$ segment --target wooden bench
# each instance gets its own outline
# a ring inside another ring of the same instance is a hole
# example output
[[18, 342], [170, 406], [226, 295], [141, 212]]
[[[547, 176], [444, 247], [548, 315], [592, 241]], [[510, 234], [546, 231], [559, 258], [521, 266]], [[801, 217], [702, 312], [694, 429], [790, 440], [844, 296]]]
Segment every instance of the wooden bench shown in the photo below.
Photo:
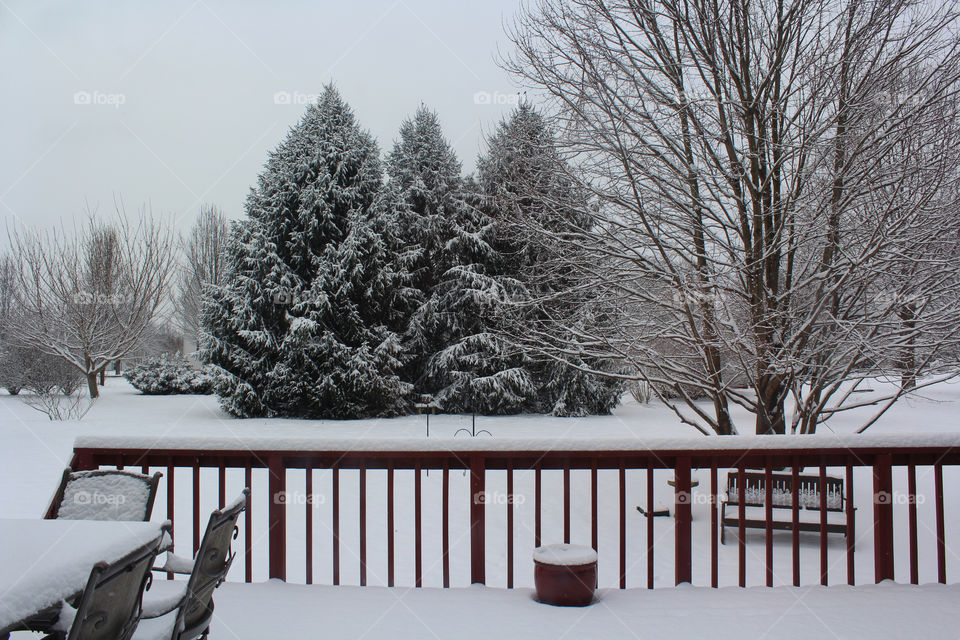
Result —
[[[721, 502], [721, 544], [725, 544], [725, 527], [740, 527], [738, 472], [729, 472], [727, 482], [726, 495]], [[744, 503], [745, 507], [766, 507], [766, 475], [762, 472], [744, 472], [745, 486]], [[798, 505], [801, 510], [820, 511], [820, 476], [800, 475], [799, 480]], [[774, 509], [792, 509], [793, 501], [793, 474], [772, 474], [772, 496]], [[840, 478], [828, 477], [825, 480], [826, 494], [826, 512], [845, 512], [844, 480]], [[796, 527], [801, 531], [821, 532], [821, 522], [799, 521]], [[770, 528], [778, 530], [792, 530], [794, 525], [792, 518], [788, 520], [772, 520]], [[767, 525], [766, 519], [751, 519], [744, 517], [743, 524], [745, 528], [754, 528], [765, 529]], [[825, 526], [828, 533], [842, 533], [847, 536], [847, 523], [828, 523]], [[726, 517], [727, 506], [733, 506], [737, 512], [736, 517]]]

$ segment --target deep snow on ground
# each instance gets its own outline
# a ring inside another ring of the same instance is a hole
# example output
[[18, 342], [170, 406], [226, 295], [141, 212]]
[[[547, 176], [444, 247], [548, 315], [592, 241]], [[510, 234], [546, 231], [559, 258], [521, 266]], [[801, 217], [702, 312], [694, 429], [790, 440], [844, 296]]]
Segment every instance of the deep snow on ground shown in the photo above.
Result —
[[[233, 419], [220, 410], [215, 396], [143, 396], [121, 378], [108, 377], [101, 398], [81, 421], [52, 422], [23, 403], [20, 398], [0, 392], [0, 517], [35, 517], [45, 506], [71, 453], [74, 440], [78, 435], [149, 435], [161, 439], [203, 435], [298, 437], [305, 435], [344, 438], [367, 438], [426, 437], [426, 417], [408, 416], [393, 419], [336, 421]], [[680, 423], [673, 411], [655, 401], [648, 405], [638, 405], [628, 394], [612, 415], [570, 418], [530, 415], [476, 418], [476, 428], [489, 430], [495, 438], [637, 438], [639, 448], [647, 438], [689, 436], [692, 440], [704, 437], [691, 427]], [[922, 389], [918, 396], [900, 400], [867, 433], [897, 433], [960, 432], [956, 415], [960, 400], [960, 380]], [[458, 429], [471, 429], [471, 416], [431, 416], [430, 439], [452, 438]], [[840, 414], [820, 428], [822, 433], [852, 433], [874, 409], [868, 408]], [[733, 418], [742, 433], [752, 433], [751, 415], [734, 405]]]
[[690, 587], [649, 591], [638, 589], [601, 591], [593, 605], [582, 609], [553, 607], [536, 602], [530, 589], [504, 590], [476, 586], [463, 589], [399, 589], [286, 585], [275, 581], [253, 585], [224, 584], [216, 594], [217, 607], [211, 629], [211, 638], [241, 640], [283, 637], [357, 639], [370, 640], [404, 638], [442, 639], [539, 638], [551, 639], [600, 638], [721, 640], [768, 639], [773, 640], [919, 638], [926, 640], [955, 639], [960, 617], [960, 586], [927, 585], [920, 587], [886, 584], [851, 588], [844, 586], [791, 588], [713, 589]]
[[[160, 447], [179, 438], [201, 436], [382, 439], [427, 437], [425, 416], [410, 416], [383, 421], [234, 420], [221, 412], [214, 396], [142, 396], [120, 378], [109, 378], [102, 397], [82, 421], [51, 422], [13, 397], [0, 394], [0, 517], [32, 518], [41, 516], [70, 457], [75, 436], [152, 436]], [[543, 416], [476, 417], [476, 428], [489, 430], [494, 441], [551, 438], [569, 441], [635, 438], [638, 449], [658, 439], [684, 437], [698, 443], [706, 437], [680, 423], [670, 409], [659, 404], [637, 405], [629, 396], [611, 417], [557, 418]], [[313, 522], [314, 582], [331, 583], [330, 471], [314, 471], [314, 496], [305, 496], [304, 471], [288, 473], [288, 581], [304, 582], [305, 515], [308, 501]], [[748, 628], [757, 630], [774, 622], [751, 598], [770, 598], [788, 614], [778, 625], [794, 620], [797, 631], [812, 620], [793, 589], [751, 590], [749, 602], [733, 591], [667, 589], [655, 596], [665, 609], [676, 612], [707, 606], [721, 615], [720, 601], [736, 609], [748, 608]], [[867, 434], [960, 433], [955, 416], [960, 398], [960, 383], [941, 383], [897, 404]], [[245, 634], [284, 617], [278, 613], [312, 598], [338, 612], [337, 601], [353, 615], [367, 607], [386, 609], [399, 591], [369, 589], [369, 598], [349, 596], [355, 592], [270, 585], [234, 592], [230, 586], [218, 600], [218, 609], [246, 610], [247, 594], [279, 594], [294, 601], [271, 602], [261, 620], [243, 626]], [[506, 585], [505, 472], [487, 471], [487, 584], [498, 588]], [[386, 472], [371, 470], [367, 474], [368, 585], [386, 585]], [[616, 585], [619, 505], [616, 471], [599, 472], [599, 567], [601, 587]], [[633, 508], [646, 502], [646, 471], [627, 471], [628, 587], [646, 585], [646, 519]], [[463, 472], [451, 471], [451, 570], [453, 587], [469, 585], [469, 481]], [[517, 586], [532, 586], [533, 514], [533, 472], [518, 470], [515, 475], [516, 519], [514, 566]], [[395, 478], [397, 585], [413, 584], [413, 472], [397, 470]], [[344, 584], [359, 584], [357, 472], [343, 471], [341, 475], [341, 579]], [[434, 471], [423, 478], [425, 587], [441, 585], [440, 528], [440, 473]], [[857, 513], [856, 572], [858, 584], [873, 582], [871, 481], [869, 469], [857, 469], [855, 479]], [[700, 483], [693, 495], [694, 585], [709, 585], [709, 469], [693, 471]], [[937, 580], [932, 469], [918, 468], [921, 583]], [[518, 616], [531, 605], [525, 591], [482, 590], [479, 597], [473, 589], [425, 595], [421, 606], [466, 607], [476, 599], [476, 612], [501, 605], [500, 598], [519, 603]], [[266, 471], [253, 471], [253, 580], [266, 580], [267, 498]], [[543, 543], [562, 541], [562, 472], [544, 471]], [[591, 613], [614, 634], [620, 618], [631, 615], [629, 627], [650, 623], [651, 609], [639, 607], [649, 593], [609, 591], [604, 603], [635, 603], [611, 608], [616, 614]], [[572, 542], [589, 544], [589, 471], [572, 471]], [[960, 538], [960, 505], [955, 499], [960, 473], [945, 468], [948, 578], [953, 581], [960, 563], [950, 544]], [[673, 586], [673, 535], [671, 518], [655, 518], [655, 585]], [[190, 550], [191, 472], [178, 469], [175, 538], [180, 554]], [[764, 584], [764, 532], [750, 531], [747, 538], [747, 584]], [[471, 428], [471, 416], [433, 416], [430, 421], [430, 447], [449, 441], [458, 429]], [[907, 581], [907, 505], [895, 500], [898, 581]], [[818, 583], [819, 539], [816, 534], [801, 535], [802, 582]], [[830, 535], [828, 554], [830, 585], [846, 582], [845, 542], [842, 536]], [[789, 532], [775, 534], [775, 584], [791, 584]], [[736, 585], [738, 553], [730, 535], [719, 556], [721, 585]], [[839, 415], [821, 428], [823, 433], [851, 434], [874, 408]], [[201, 517], [216, 506], [216, 471], [201, 472]], [[654, 482], [656, 502], [663, 507], [672, 505], [671, 471], [657, 471]], [[952, 590], [905, 591], [931, 607]], [[227, 500], [243, 488], [242, 471], [227, 472]], [[165, 518], [165, 484], [162, 480], [153, 518]], [[845, 594], [850, 607], [866, 598], [883, 610], [884, 598]], [[753, 423], [743, 411], [734, 414], [742, 433], [751, 433]], [[817, 596], [826, 607], [843, 590], [831, 588]], [[243, 554], [239, 554], [229, 579], [244, 578]], [[895, 489], [905, 494], [905, 470], [894, 470]], [[917, 616], [935, 627], [946, 620], [926, 615], [917, 607]], [[840, 606], [814, 614], [842, 618]], [[885, 625], [880, 615], [877, 628], [899, 629], [900, 619]], [[653, 627], [669, 631], [670, 614]], [[737, 614], [723, 614], [718, 621], [739, 622]], [[451, 615], [448, 624], [470, 617]], [[539, 630], [538, 615], [527, 621]], [[247, 534], [243, 530], [236, 544], [242, 545]], [[381, 627], [385, 638], [392, 622]], [[411, 628], [411, 635], [431, 637]], [[463, 624], [472, 630], [483, 625]]]

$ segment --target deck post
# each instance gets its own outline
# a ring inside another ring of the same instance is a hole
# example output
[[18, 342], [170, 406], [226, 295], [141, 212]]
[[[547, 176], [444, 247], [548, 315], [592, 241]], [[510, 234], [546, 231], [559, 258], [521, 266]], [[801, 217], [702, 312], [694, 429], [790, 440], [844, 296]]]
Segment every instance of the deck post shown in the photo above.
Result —
[[[94, 470], [98, 468], [98, 465], [95, 465], [92, 452], [88, 450], [86, 450], [79, 452], [75, 452], [72, 458], [70, 466], [74, 471], [79, 471]], [[117, 461], [119, 462], [119, 456]]]
[[286, 581], [286, 513], [285, 470], [282, 458], [276, 454], [268, 457], [269, 485], [270, 502], [268, 511], [269, 515], [269, 533], [268, 537], [269, 553], [269, 578]]
[[691, 485], [691, 462], [688, 457], [676, 458], [675, 471], [675, 577], [677, 585], [692, 582], [692, 576]]
[[470, 469], [471, 479], [470, 483], [471, 493], [470, 515], [471, 527], [470, 531], [471, 551], [471, 584], [485, 584], [485, 508], [486, 504], [485, 487], [485, 459], [480, 456], [471, 456], [470, 461]]
[[874, 531], [875, 579], [877, 583], [887, 579], [894, 580], [893, 510], [892, 505], [892, 456], [888, 454], [880, 454], [875, 457], [873, 469], [873, 479], [874, 489], [873, 493]]

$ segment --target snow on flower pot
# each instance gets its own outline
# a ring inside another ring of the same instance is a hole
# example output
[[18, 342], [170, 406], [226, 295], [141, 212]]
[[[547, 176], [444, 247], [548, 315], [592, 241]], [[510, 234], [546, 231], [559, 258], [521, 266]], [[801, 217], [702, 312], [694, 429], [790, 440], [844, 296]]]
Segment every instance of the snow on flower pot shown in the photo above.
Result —
[[597, 553], [592, 548], [578, 545], [564, 544], [552, 544], [537, 548], [533, 555], [535, 566], [535, 583], [538, 601], [555, 606], [587, 606], [592, 602], [597, 583]]

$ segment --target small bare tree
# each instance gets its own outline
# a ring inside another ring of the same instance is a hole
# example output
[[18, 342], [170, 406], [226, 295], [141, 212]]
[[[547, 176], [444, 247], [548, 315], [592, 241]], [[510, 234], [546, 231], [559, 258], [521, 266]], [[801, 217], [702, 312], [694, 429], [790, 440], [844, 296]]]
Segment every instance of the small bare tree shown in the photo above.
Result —
[[[581, 287], [610, 320], [602, 330], [576, 336], [577, 350], [589, 344], [598, 357], [618, 356], [667, 401], [682, 419], [706, 432], [735, 433], [728, 405], [736, 403], [754, 413], [756, 433], [784, 433], [788, 427], [786, 401], [794, 399], [793, 430], [807, 433], [838, 412], [864, 405], [853, 392], [866, 379], [887, 375], [904, 382], [867, 401], [879, 407], [863, 429], [916, 384], [921, 373], [955, 375], [960, 312], [956, 292], [960, 153], [958, 12], [955, 5], [936, 6], [911, 1], [803, 0], [763, 3], [740, 0], [542, 0], [524, 11], [511, 34], [517, 53], [504, 65], [545, 97], [564, 150], [578, 170], [573, 177], [592, 192], [596, 205], [594, 229], [540, 230], [541, 235], [578, 249], [556, 254], [582, 276]], [[571, 350], [571, 341], [560, 338], [570, 323], [560, 316], [555, 329], [544, 325], [530, 334], [546, 351]], [[707, 396], [713, 410], [695, 400]]]
[[15, 327], [15, 311], [18, 307], [16, 287], [17, 280], [15, 263], [10, 256], [4, 255], [0, 260], [0, 387], [5, 388], [12, 395], [17, 395], [24, 385], [23, 374], [26, 364], [23, 360], [22, 350], [13, 339]]
[[164, 300], [173, 264], [175, 242], [168, 226], [160, 223], [144, 212], [136, 223], [130, 223], [119, 205], [117, 219], [106, 225], [91, 215], [83, 226], [70, 233], [63, 229], [46, 233], [17, 229], [9, 232], [16, 272], [18, 299], [15, 339], [45, 353], [62, 358], [84, 373], [91, 399], [98, 397], [97, 376], [111, 363], [137, 348]]
[[227, 270], [227, 260], [226, 251], [229, 235], [229, 226], [226, 218], [220, 209], [213, 205], [204, 205], [190, 233], [185, 240], [185, 263], [181, 265], [178, 275], [179, 292], [176, 301], [176, 313], [181, 329], [195, 344], [199, 333], [202, 294], [205, 287], [210, 285], [217, 286], [224, 284]]

